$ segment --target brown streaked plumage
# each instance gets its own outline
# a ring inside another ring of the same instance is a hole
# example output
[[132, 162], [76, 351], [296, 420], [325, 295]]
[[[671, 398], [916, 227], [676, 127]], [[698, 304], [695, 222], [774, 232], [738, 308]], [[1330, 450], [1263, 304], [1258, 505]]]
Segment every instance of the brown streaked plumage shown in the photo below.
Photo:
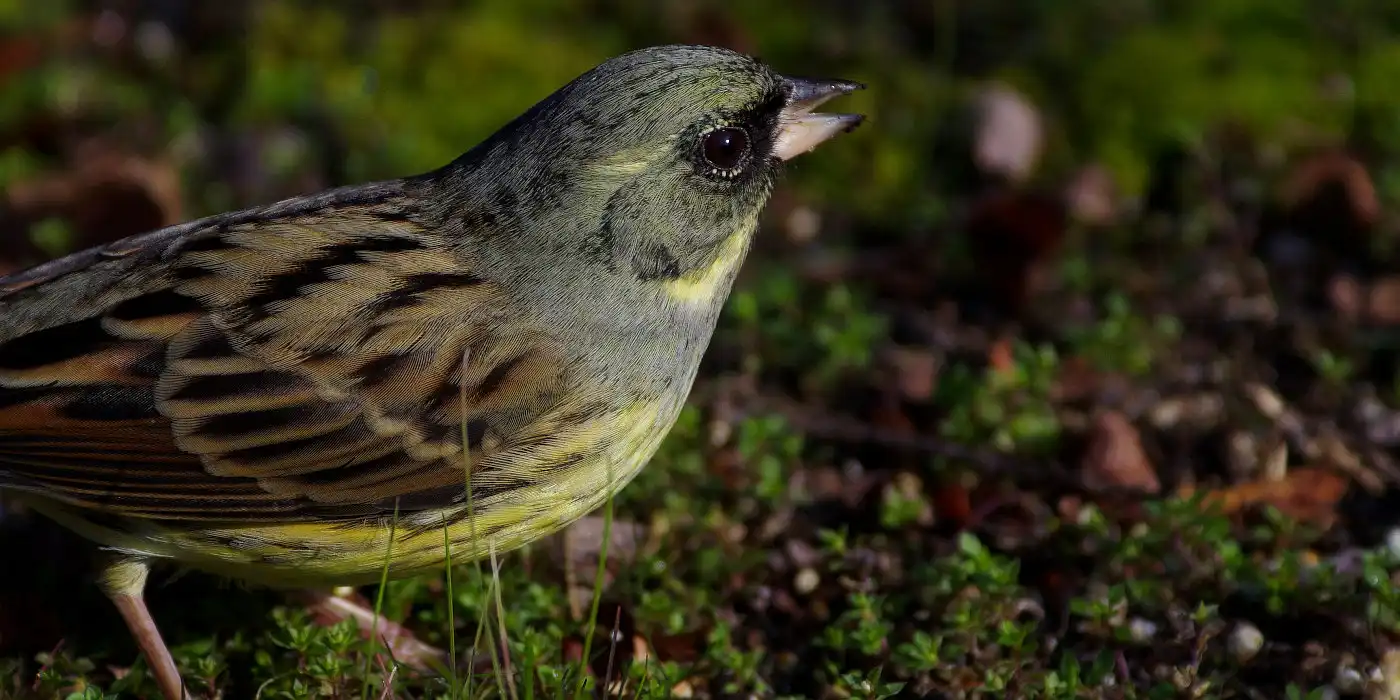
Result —
[[[153, 519], [269, 521], [352, 518], [391, 513], [397, 496], [403, 509], [450, 500], [438, 490], [462, 491], [460, 393], [468, 400], [467, 430], [489, 454], [503, 434], [522, 439], [525, 425], [563, 407], [562, 390], [571, 383], [556, 345], [493, 281], [475, 273], [431, 222], [416, 218], [402, 191], [329, 198], [313, 205], [213, 219], [200, 225], [152, 234], [5, 280], [0, 299], [6, 330], [0, 349], [0, 461], [15, 484], [85, 507]], [[92, 289], [89, 276], [114, 269], [133, 273], [106, 288]], [[464, 377], [462, 358], [472, 348]]]
[[782, 162], [858, 122], [857, 117], [811, 113], [821, 101], [859, 87], [847, 82], [785, 79], [748, 57], [709, 47], [662, 47], [625, 54], [581, 76], [448, 166], [425, 175], [341, 189], [176, 226], [78, 253], [0, 280], [0, 485], [113, 553], [102, 584], [127, 620], [167, 697], [184, 693], [177, 672], [141, 599], [149, 564], [162, 559], [275, 586], [372, 581], [386, 564], [394, 576], [518, 546], [572, 522], [615, 492], [649, 459], [676, 418]]

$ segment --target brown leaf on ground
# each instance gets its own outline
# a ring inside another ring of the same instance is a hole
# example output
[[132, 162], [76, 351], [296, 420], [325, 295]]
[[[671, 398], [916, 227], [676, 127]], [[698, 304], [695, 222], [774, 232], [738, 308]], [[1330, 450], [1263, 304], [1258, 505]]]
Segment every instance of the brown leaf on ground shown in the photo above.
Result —
[[1300, 224], [1309, 225], [1316, 224], [1321, 227], [1344, 225], [1358, 229], [1373, 226], [1380, 214], [1380, 203], [1374, 184], [1365, 165], [1346, 151], [1339, 149], [1328, 149], [1315, 154], [1302, 161], [1293, 171], [1285, 183], [1281, 194], [1283, 202]]
[[335, 595], [322, 592], [307, 592], [302, 596], [308, 611], [316, 623], [328, 626], [353, 618], [364, 636], [378, 638], [379, 643], [386, 644], [393, 659], [419, 671], [428, 671], [448, 661], [446, 652], [416, 638], [410, 630], [400, 624], [376, 615], [372, 605], [357, 594], [345, 595]]
[[1370, 286], [1365, 295], [1365, 301], [1366, 321], [1378, 324], [1393, 324], [1400, 323], [1400, 276], [1392, 275], [1375, 280]]
[[945, 483], [936, 487], [933, 492], [934, 515], [938, 520], [952, 523], [960, 528], [965, 526], [971, 521], [973, 512], [970, 491], [966, 486], [956, 483]]
[[1003, 337], [996, 340], [988, 347], [987, 357], [989, 366], [996, 372], [1005, 372], [1014, 369], [1015, 365], [1011, 339]]
[[899, 394], [905, 401], [924, 402], [931, 398], [936, 387], [940, 361], [937, 355], [924, 348], [904, 346], [889, 346], [883, 353], [884, 363], [892, 377], [893, 383]]
[[[1256, 481], [1208, 491], [1204, 497], [1204, 502], [1217, 506], [1226, 514], [1232, 514], [1253, 506], [1273, 506], [1292, 518], [1326, 525], [1336, 518], [1336, 506], [1348, 490], [1349, 482], [1344, 476], [1328, 469], [1312, 468], [1298, 468], [1290, 471], [1284, 479], [1275, 481]], [[1187, 487], [1180, 490], [1180, 496], [1187, 497], [1193, 495], [1194, 489]]]
[[1114, 411], [1107, 411], [1095, 417], [1090, 427], [1089, 446], [1081, 464], [1081, 473], [1085, 486], [1092, 491], [1127, 489], [1154, 494], [1161, 490], [1160, 481], [1141, 444], [1139, 432], [1124, 415]]

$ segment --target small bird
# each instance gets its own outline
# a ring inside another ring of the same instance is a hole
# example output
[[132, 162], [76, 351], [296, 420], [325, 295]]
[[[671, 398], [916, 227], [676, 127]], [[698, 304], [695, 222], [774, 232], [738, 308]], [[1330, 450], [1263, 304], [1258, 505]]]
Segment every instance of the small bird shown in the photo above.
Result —
[[861, 123], [861, 115], [815, 113], [822, 102], [864, 87], [850, 81], [785, 78], [751, 57], [714, 46], [663, 46], [623, 54], [576, 78], [446, 166], [422, 175], [337, 189], [140, 234], [0, 278], [0, 488], [105, 549], [100, 585], [124, 617], [166, 698], [186, 697], [182, 679], [142, 599], [150, 565], [168, 562], [271, 587], [312, 587], [376, 582], [385, 566], [395, 578], [518, 547], [559, 529], [602, 504], [644, 467], [677, 417], [784, 162]]

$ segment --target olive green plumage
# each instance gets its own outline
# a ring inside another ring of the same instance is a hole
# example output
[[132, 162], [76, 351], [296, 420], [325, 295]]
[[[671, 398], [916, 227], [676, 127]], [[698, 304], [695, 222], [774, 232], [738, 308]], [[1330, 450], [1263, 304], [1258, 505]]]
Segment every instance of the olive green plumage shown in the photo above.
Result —
[[138, 598], [147, 562], [164, 559], [267, 584], [302, 585], [357, 582], [377, 577], [394, 523], [392, 569], [399, 574], [441, 564], [446, 526], [455, 556], [468, 557], [525, 544], [586, 513], [627, 482], [655, 451], [681, 406], [784, 160], [857, 122], [852, 116], [810, 114], [816, 103], [857, 86], [785, 79], [751, 58], [717, 48], [674, 46], [637, 51], [606, 62], [559, 90], [452, 163], [421, 176], [351, 187], [184, 224], [123, 240], [0, 279], [0, 486], [121, 556], [106, 585], [112, 594]]

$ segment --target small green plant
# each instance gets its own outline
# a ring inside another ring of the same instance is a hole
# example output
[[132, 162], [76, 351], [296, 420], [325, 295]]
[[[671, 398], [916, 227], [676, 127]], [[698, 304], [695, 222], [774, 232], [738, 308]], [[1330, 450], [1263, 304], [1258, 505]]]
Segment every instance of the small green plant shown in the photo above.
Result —
[[1354, 372], [1354, 365], [1350, 359], [1326, 349], [1321, 349], [1312, 354], [1310, 358], [1313, 366], [1318, 375], [1329, 385], [1333, 387], [1344, 387], [1350, 380]]
[[1083, 357], [1099, 370], [1119, 372], [1132, 376], [1147, 375], [1161, 359], [1169, 354], [1181, 335], [1181, 324], [1175, 317], [1162, 315], [1149, 318], [1135, 312], [1126, 295], [1114, 292], [1108, 295], [1103, 303], [1104, 317], [1097, 323], [1089, 327], [1068, 332], [1068, 342], [1076, 355]]
[[716, 676], [725, 679], [720, 687], [725, 694], [733, 694], [747, 692], [762, 693], [772, 691], [760, 673], [763, 657], [760, 650], [742, 650], [734, 642], [730, 628], [722, 623], [712, 628], [706, 641], [706, 660], [711, 666]]
[[781, 416], [766, 415], [745, 419], [739, 423], [735, 445], [746, 466], [746, 471], [756, 476], [755, 494], [769, 505], [777, 504], [788, 495], [790, 470], [801, 453], [803, 446], [802, 436], [792, 431]]
[[902, 475], [909, 478], [899, 478], [885, 488], [882, 496], [880, 510], [880, 521], [882, 526], [889, 530], [896, 531], [904, 528], [915, 527], [922, 517], [931, 511], [931, 506], [920, 488], [920, 484], [912, 476]]
[[940, 654], [942, 643], [941, 638], [935, 637], [922, 629], [914, 633], [911, 639], [898, 645], [895, 650], [895, 662], [900, 666], [915, 673], [924, 673], [933, 671], [940, 667], [942, 662]]
[[789, 368], [799, 368], [819, 386], [827, 385], [849, 371], [866, 367], [871, 361], [873, 351], [887, 332], [887, 320], [868, 309], [868, 303], [848, 285], [838, 284], [820, 290], [804, 285], [789, 270], [769, 270], [750, 288], [736, 290], [724, 312], [727, 324], [745, 348], [745, 369], [754, 372], [762, 371], [770, 363]]
[[1287, 700], [1323, 700], [1329, 696], [1327, 687], [1318, 687], [1311, 690], [1306, 690], [1294, 684], [1289, 684], [1286, 689], [1285, 696]]
[[835, 697], [865, 700], [879, 700], [895, 697], [903, 690], [906, 684], [902, 682], [887, 682], [881, 680], [882, 669], [878, 668], [867, 671], [850, 671], [838, 674], [832, 688]]
[[831, 625], [825, 628], [822, 642], [831, 649], [839, 651], [851, 651], [870, 657], [883, 653], [892, 625], [882, 615], [882, 602], [879, 598], [857, 592], [850, 595], [847, 601], [849, 608]]
[[1023, 449], [1035, 451], [1053, 448], [1059, 436], [1059, 425], [1048, 396], [1060, 366], [1054, 348], [1047, 346], [1034, 348], [1018, 341], [1013, 350], [1014, 364], [1006, 369], [991, 368], [978, 375], [963, 364], [951, 368], [939, 386], [937, 401], [949, 410], [942, 427], [944, 436], [966, 444], [977, 445], [989, 444], [1002, 451]]

